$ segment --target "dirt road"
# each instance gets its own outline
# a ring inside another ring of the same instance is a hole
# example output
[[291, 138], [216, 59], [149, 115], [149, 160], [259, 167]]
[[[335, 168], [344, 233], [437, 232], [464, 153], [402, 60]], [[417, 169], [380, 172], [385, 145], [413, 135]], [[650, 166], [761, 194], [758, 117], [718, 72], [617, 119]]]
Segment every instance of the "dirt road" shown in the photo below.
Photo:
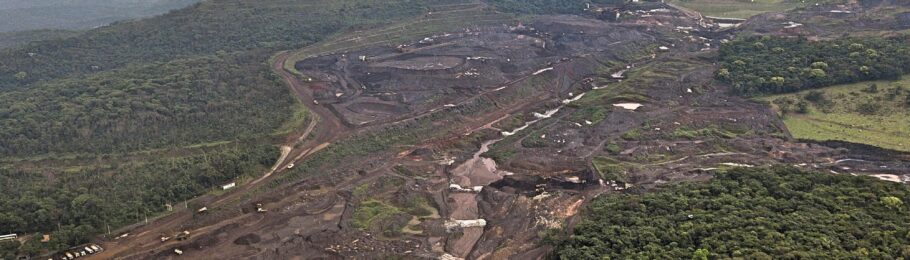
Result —
[[[289, 143], [283, 144], [282, 148], [289, 151], [282, 151], [282, 155], [269, 172], [249, 183], [217, 196], [206, 195], [195, 200], [202, 201], [209, 201], [205, 207], [215, 208], [238, 198], [267, 180], [288, 170], [287, 166], [323, 149], [342, 136], [350, 132], [333, 113], [325, 107], [315, 104], [312, 94], [306, 86], [290, 73], [283, 69], [283, 65], [288, 57], [289, 53], [281, 53], [275, 57], [272, 67], [273, 71], [282, 77], [298, 101], [307, 106], [314, 120], [319, 122], [318, 126], [308, 125], [306, 130], [296, 132], [301, 136], [286, 139]], [[135, 253], [160, 249], [171, 246], [160, 241], [160, 235], [172, 233], [187, 223], [193, 221], [195, 209], [190, 208], [176, 211], [169, 215], [154, 220], [149, 223], [128, 231], [131, 235], [117, 240], [105, 241], [100, 243], [106, 250], [102, 253], [90, 256], [86, 259], [127, 259]], [[204, 227], [199, 229], [189, 231], [194, 234], [204, 232], [212, 227]]]

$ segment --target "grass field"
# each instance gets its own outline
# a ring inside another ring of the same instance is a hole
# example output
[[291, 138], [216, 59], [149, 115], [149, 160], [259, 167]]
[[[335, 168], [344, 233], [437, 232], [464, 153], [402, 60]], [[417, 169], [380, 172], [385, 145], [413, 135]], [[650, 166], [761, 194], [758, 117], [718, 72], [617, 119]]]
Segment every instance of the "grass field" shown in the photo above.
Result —
[[[784, 99], [793, 102], [803, 102], [808, 105], [804, 114], [796, 111], [783, 114], [784, 121], [793, 136], [797, 138], [822, 141], [835, 140], [866, 144], [901, 151], [910, 151], [910, 76], [897, 81], [875, 81], [835, 86], [815, 91], [824, 93], [821, 101], [809, 101], [806, 97], [811, 91], [765, 97], [761, 99], [771, 102], [773, 107], [779, 112], [786, 111], [788, 106], [792, 106], [791, 110], [799, 110], [799, 105], [787, 105]], [[869, 86], [874, 84], [878, 89], [873, 91]]]
[[785, 11], [820, 1], [805, 1], [783, 0], [756, 0], [752, 1], [744, 0], [673, 0], [672, 3], [681, 6], [700, 12], [704, 15], [709, 16], [735, 18], [747, 18], [759, 14], [767, 12], [778, 12]]

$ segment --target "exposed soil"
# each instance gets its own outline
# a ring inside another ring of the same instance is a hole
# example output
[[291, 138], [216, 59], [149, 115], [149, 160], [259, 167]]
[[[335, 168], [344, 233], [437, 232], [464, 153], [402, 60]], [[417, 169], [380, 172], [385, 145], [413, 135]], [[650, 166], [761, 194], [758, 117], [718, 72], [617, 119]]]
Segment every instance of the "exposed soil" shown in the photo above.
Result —
[[[107, 250], [92, 259], [240, 259], [373, 259], [387, 257], [453, 259], [541, 259], [553, 249], [540, 241], [547, 232], [570, 232], [586, 204], [596, 196], [645, 191], [667, 183], [708, 180], [716, 169], [735, 166], [793, 165], [844, 174], [870, 175], [891, 181], [908, 181], [908, 155], [858, 146], [793, 141], [775, 113], [765, 105], [730, 95], [727, 87], [713, 81], [713, 59], [720, 41], [730, 36], [696, 15], [659, 4], [662, 9], [627, 10], [625, 17], [614, 22], [574, 16], [540, 16], [525, 25], [506, 25], [447, 32], [403, 46], [374, 47], [299, 61], [295, 68], [312, 78], [305, 83], [281, 68], [289, 54], [278, 55], [272, 66], [319, 121], [307, 139], [289, 138], [291, 148], [275, 168], [259, 179], [218, 196], [207, 196], [192, 203], [216, 209], [206, 214], [194, 214], [194, 210], [183, 210], [130, 230], [130, 236], [102, 243]], [[355, 134], [401, 133], [417, 141], [368, 155], [348, 155], [317, 171], [323, 172], [269, 188], [263, 184], [286, 172], [287, 167]], [[192, 233], [187, 240], [160, 241], [160, 236], [185, 231]], [[763, 17], [743, 26], [750, 29], [762, 24]], [[430, 130], [414, 133], [409, 131], [419, 127]], [[266, 192], [247, 193], [259, 187]]]

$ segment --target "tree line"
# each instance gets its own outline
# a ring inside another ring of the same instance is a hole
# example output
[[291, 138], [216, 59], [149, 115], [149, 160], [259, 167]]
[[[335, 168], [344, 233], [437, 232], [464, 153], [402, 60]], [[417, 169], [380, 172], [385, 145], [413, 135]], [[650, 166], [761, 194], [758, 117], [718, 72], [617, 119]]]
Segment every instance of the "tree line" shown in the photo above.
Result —
[[811, 41], [805, 38], [758, 36], [740, 38], [722, 45], [719, 56], [721, 68], [717, 71], [716, 76], [719, 80], [729, 83], [735, 92], [747, 95], [771, 93], [787, 93], [839, 84], [881, 79], [896, 79], [910, 70], [910, 36], [891, 37], [885, 38], [881, 37], [845, 38], [822, 41]]

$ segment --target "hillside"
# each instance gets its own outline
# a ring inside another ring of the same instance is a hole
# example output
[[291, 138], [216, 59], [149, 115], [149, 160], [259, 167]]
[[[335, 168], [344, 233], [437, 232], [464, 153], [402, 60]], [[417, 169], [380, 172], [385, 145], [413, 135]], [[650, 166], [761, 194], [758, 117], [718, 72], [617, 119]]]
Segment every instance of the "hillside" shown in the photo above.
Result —
[[910, 151], [910, 121], [908, 121], [910, 110], [910, 81], [906, 77], [901, 80], [864, 82], [834, 86], [817, 90], [804, 91], [791, 94], [775, 95], [761, 98], [769, 103], [783, 116], [783, 120], [794, 137], [808, 140], [827, 141], [832, 140], [866, 144], [899, 151]]

